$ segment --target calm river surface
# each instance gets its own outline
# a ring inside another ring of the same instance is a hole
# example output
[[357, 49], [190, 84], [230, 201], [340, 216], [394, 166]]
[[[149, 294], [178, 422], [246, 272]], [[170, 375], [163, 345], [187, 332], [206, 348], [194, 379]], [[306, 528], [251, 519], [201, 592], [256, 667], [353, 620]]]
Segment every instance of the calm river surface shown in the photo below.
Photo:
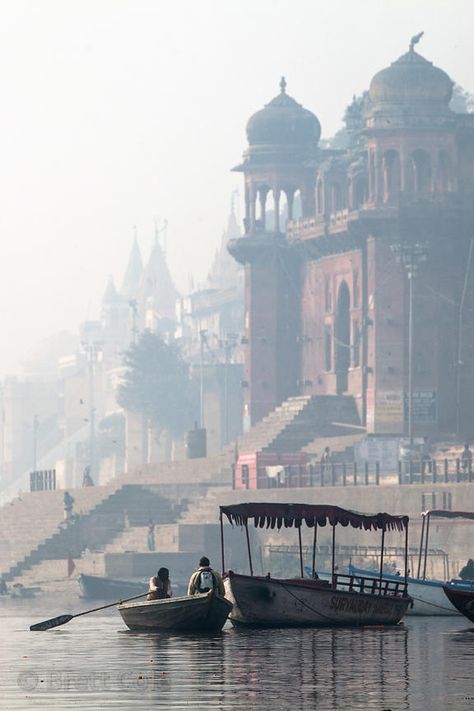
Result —
[[33, 611], [27, 601], [2, 601], [0, 605], [1, 640], [0, 651], [0, 708], [9, 711], [20, 709], [147, 709], [244, 709], [390, 710], [436, 711], [474, 709], [474, 627], [464, 618], [408, 618], [404, 625], [393, 628], [260, 630], [238, 630], [226, 625], [222, 633], [203, 637], [188, 635], [134, 633], [127, 631], [115, 609], [83, 617], [48, 632], [29, 632], [29, 624], [63, 613], [78, 612], [81, 608], [76, 600], [70, 607], [59, 599], [54, 606], [47, 607], [36, 602]]

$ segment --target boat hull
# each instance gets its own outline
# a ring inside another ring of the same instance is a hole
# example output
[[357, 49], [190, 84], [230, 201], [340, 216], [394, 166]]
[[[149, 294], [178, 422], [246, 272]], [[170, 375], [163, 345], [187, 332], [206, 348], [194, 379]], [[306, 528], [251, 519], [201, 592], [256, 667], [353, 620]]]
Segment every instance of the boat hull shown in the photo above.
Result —
[[113, 600], [119, 600], [146, 592], [148, 585], [144, 582], [140, 582], [119, 580], [98, 576], [94, 576], [81, 574], [79, 577], [79, 583], [81, 590], [81, 597], [88, 599]]
[[446, 596], [454, 607], [463, 615], [468, 618], [472, 622], [474, 622], [474, 590], [465, 590], [454, 587], [455, 586], [446, 585], [443, 589]]
[[303, 579], [285, 580], [248, 576], [231, 573], [225, 579], [226, 595], [233, 604], [233, 608], [229, 618], [234, 625], [241, 625], [271, 627], [296, 626], [314, 626], [395, 625], [403, 618], [410, 602], [408, 597], [372, 594], [334, 589], [326, 582]]
[[185, 596], [161, 600], [124, 604], [119, 605], [118, 609], [124, 622], [131, 630], [146, 631], [168, 630], [185, 631], [220, 631], [224, 625], [232, 608], [232, 604], [228, 600], [213, 592], [189, 596]]
[[[446, 597], [443, 590], [445, 583], [440, 581], [430, 580], [426, 580], [408, 577], [408, 586], [407, 590], [408, 594], [413, 600], [413, 605], [407, 609], [407, 615], [414, 616], [458, 616], [459, 612], [449, 601]], [[355, 575], [360, 575], [366, 577], [378, 578], [379, 574], [377, 572], [350, 566], [350, 572]], [[384, 574], [384, 578], [394, 580], [401, 577], [390, 574]]]

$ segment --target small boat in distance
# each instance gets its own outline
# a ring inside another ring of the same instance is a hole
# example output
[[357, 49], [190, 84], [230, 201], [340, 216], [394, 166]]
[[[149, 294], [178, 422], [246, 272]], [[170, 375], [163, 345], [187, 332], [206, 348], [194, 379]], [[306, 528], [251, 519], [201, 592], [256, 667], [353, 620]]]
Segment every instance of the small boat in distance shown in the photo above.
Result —
[[[222, 558], [222, 569], [225, 570], [223, 518], [224, 514], [232, 525], [236, 524], [245, 528], [250, 570], [250, 576], [232, 572], [224, 573], [225, 595], [234, 603], [229, 618], [234, 625], [277, 627], [291, 626], [390, 625], [399, 624], [412, 600], [407, 594], [407, 568], [408, 516], [394, 516], [384, 513], [365, 515], [330, 505], [264, 503], [244, 503], [220, 507]], [[248, 529], [248, 519], [253, 519], [256, 527], [281, 528], [296, 527], [298, 531], [301, 578], [283, 579], [254, 575]], [[335, 528], [337, 524], [367, 530], [380, 530], [382, 534], [380, 575], [376, 579], [338, 573], [335, 569]], [[382, 573], [385, 532], [391, 530], [405, 531], [405, 576], [393, 581], [384, 578]], [[330, 581], [315, 579], [315, 554], [318, 526], [332, 526], [332, 565]], [[312, 578], [305, 578], [301, 542], [301, 527], [303, 523], [314, 530], [313, 545]]]
[[206, 631], [213, 632], [220, 631], [224, 625], [232, 608], [232, 603], [211, 589], [210, 592], [159, 600], [119, 604], [118, 609], [124, 622], [131, 630], [142, 631], [156, 631], [160, 630], [181, 631]]
[[123, 599], [134, 596], [146, 591], [148, 586], [147, 582], [119, 580], [100, 576], [80, 574], [78, 578], [79, 584], [81, 591], [81, 597], [86, 599], [111, 600]]

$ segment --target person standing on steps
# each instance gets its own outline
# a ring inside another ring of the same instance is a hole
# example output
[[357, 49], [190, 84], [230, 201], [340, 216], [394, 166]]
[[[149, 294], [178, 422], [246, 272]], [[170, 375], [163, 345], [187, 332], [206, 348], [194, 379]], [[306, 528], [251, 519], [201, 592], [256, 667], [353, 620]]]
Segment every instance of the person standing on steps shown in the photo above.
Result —
[[155, 551], [155, 543], [154, 534], [155, 524], [150, 519], [148, 526], [147, 540], [148, 550], [151, 551]]
[[64, 521], [68, 522], [71, 520], [74, 501], [74, 498], [70, 495], [68, 491], [65, 491], [63, 499], [64, 511]]

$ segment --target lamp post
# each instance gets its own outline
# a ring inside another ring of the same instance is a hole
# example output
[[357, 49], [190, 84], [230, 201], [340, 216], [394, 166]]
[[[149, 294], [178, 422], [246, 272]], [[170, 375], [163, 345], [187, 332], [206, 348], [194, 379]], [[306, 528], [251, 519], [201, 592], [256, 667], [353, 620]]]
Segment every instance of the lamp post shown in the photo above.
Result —
[[409, 311], [408, 334], [408, 433], [410, 453], [411, 458], [413, 448], [414, 436], [413, 397], [413, 345], [414, 307], [414, 282], [417, 272], [419, 263], [426, 261], [427, 255], [427, 244], [419, 242], [402, 242], [397, 244], [392, 245], [391, 249], [395, 255], [397, 262], [401, 264], [406, 270], [409, 284]]
[[96, 415], [95, 396], [95, 364], [99, 361], [99, 357], [102, 351], [102, 342], [86, 342], [82, 345], [87, 357], [88, 363], [89, 395], [89, 422], [90, 426], [89, 439], [89, 463], [91, 474], [95, 472], [96, 457], [95, 444], [95, 419]]
[[200, 355], [200, 429], [204, 428], [204, 346], [207, 345], [207, 329], [203, 329], [199, 331]]

